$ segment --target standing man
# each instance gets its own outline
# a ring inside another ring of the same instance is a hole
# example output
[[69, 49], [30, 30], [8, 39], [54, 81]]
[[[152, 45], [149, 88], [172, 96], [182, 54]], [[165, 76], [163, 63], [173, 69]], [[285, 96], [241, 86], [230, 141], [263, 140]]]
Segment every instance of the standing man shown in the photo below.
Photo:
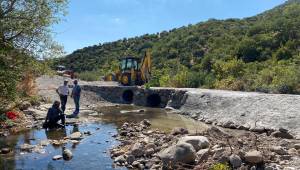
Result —
[[66, 105], [69, 93], [68, 82], [68, 80], [64, 80], [64, 84], [61, 86], [59, 86], [57, 90], [55, 91], [59, 94], [61, 103], [61, 109], [63, 112], [64, 114], [66, 107]]
[[73, 115], [68, 116], [69, 118], [73, 117], [77, 117], [79, 113], [79, 103], [81, 91], [81, 87], [78, 84], [78, 80], [75, 80], [73, 81], [74, 85], [71, 95], [71, 96], [74, 100], [75, 106], [75, 112], [74, 110]]

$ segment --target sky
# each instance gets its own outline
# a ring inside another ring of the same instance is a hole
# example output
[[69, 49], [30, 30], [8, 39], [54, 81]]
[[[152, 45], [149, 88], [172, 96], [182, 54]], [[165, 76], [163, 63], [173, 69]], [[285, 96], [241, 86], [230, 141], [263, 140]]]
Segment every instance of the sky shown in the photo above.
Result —
[[213, 18], [217, 19], [240, 18], [250, 17], [270, 9], [285, 2], [287, 0], [69, 0], [68, 13], [62, 20], [62, 22], [54, 26], [54, 39], [60, 44], [64, 46], [66, 53], [71, 53], [75, 50], [85, 47], [107, 42], [111, 42], [116, 40], [133, 37], [149, 33], [155, 33], [176, 28], [190, 24], [195, 24]]

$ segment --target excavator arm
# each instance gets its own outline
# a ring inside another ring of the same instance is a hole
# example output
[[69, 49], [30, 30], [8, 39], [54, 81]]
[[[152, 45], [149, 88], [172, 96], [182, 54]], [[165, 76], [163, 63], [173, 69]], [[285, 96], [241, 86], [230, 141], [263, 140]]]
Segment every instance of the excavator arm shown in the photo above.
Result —
[[150, 52], [148, 49], [145, 53], [145, 55], [142, 62], [141, 69], [141, 74], [142, 80], [146, 83], [150, 80], [151, 70], [151, 57]]

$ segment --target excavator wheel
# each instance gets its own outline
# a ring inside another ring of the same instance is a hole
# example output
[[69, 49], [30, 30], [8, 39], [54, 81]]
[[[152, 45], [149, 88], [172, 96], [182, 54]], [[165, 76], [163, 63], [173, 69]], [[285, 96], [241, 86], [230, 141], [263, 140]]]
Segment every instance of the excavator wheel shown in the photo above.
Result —
[[131, 83], [131, 76], [128, 74], [123, 74], [121, 77], [121, 84], [125, 86], [129, 86]]

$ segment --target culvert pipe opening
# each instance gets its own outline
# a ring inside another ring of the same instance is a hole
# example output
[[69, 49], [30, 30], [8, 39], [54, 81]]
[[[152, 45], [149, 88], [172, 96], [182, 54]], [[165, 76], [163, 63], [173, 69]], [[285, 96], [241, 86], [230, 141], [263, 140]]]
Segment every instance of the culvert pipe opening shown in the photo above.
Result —
[[122, 100], [127, 103], [132, 103], [133, 101], [134, 94], [132, 90], [125, 90], [122, 95]]
[[161, 98], [159, 94], [152, 94], [148, 96], [147, 99], [147, 106], [150, 107], [160, 107], [161, 102]]

